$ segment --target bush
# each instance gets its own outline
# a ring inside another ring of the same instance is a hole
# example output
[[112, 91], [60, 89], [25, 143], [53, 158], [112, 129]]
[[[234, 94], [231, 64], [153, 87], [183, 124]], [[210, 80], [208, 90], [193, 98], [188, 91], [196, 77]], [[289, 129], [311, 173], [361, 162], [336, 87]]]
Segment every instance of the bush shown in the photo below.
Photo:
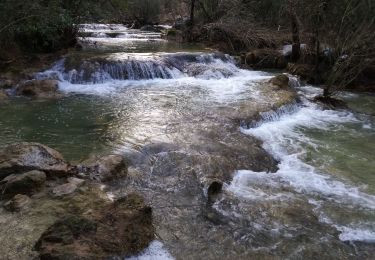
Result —
[[158, 22], [161, 8], [161, 0], [129, 0], [127, 6], [128, 10], [128, 14], [141, 25], [152, 24]]
[[75, 24], [79, 24], [80, 22], [117, 21], [121, 20], [128, 6], [128, 0], [97, 1], [91, 0], [80, 1], [78, 0], [35, 0], [31, 1], [17, 0], [0, 0], [0, 47], [17, 45], [26, 52], [51, 52], [74, 45], [77, 31]]
[[74, 25], [75, 21], [68, 10], [62, 8], [60, 1], [36, 1], [4, 0], [0, 6], [0, 28], [1, 32], [0, 39], [0, 43], [2, 46], [13, 43], [17, 44], [23, 50], [34, 52], [49, 52], [64, 48], [71, 46], [75, 43], [76, 29]]
[[72, 46], [76, 43], [76, 33], [77, 31], [70, 18], [58, 17], [61, 18], [54, 21], [42, 21], [38, 19], [34, 22], [23, 25], [16, 28], [14, 33], [15, 35], [15, 40], [22, 49], [37, 52], [50, 52], [65, 48]]

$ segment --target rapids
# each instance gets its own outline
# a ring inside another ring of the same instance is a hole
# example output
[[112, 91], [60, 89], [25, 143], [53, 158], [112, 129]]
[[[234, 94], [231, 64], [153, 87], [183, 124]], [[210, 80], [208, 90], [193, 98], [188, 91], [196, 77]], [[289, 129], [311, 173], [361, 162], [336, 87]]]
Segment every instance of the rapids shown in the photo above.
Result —
[[[297, 93], [273, 89], [268, 82], [274, 73], [239, 69], [232, 57], [205, 49], [200, 46], [172, 43], [162, 39], [161, 34], [129, 29], [122, 25], [80, 24], [82, 51], [72, 52], [47, 70], [34, 75], [39, 79], [59, 79], [59, 89], [66, 94], [61, 100], [27, 100], [20, 97], [0, 106], [0, 145], [20, 141], [31, 141], [44, 143], [62, 152], [67, 159], [79, 162], [94, 154], [116, 153], [124, 155], [130, 162], [128, 177], [106, 187], [110, 196], [119, 196], [134, 191], [142, 193], [153, 208], [156, 239], [142, 254], [129, 259], [293, 259], [320, 257], [324, 259], [369, 259], [375, 251], [375, 159], [374, 155], [375, 133], [375, 97], [371, 95], [342, 93], [352, 110], [325, 110], [310, 100], [321, 92], [319, 88], [300, 84], [298, 80], [290, 75], [291, 85]], [[208, 186], [215, 181], [224, 182], [223, 191], [212, 200], [208, 196]]]

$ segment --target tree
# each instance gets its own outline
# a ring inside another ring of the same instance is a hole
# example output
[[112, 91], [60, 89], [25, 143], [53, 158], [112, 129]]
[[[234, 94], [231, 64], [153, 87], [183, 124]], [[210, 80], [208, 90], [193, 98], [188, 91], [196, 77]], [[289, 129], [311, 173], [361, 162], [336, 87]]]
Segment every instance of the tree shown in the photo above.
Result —
[[296, 6], [298, 1], [294, 0], [288, 0], [288, 11], [290, 18], [291, 23], [292, 39], [292, 51], [291, 60], [295, 62], [299, 60], [301, 55], [301, 48], [299, 24], [297, 16]]
[[159, 18], [161, 7], [161, 1], [159, 0], [129, 0], [128, 3], [128, 15], [137, 21], [140, 25], [153, 24], [159, 20], [158, 18]]
[[190, 9], [190, 26], [193, 27], [194, 25], [195, 9], [196, 0], [191, 0]]
[[321, 15], [321, 24], [324, 24], [324, 31], [320, 34], [325, 33], [321, 37], [328, 46], [324, 54], [330, 58], [332, 65], [327, 73], [326, 85], [324, 89], [324, 96], [328, 97], [334, 94], [336, 91], [344, 89], [354, 82], [363, 71], [368, 67], [375, 64], [375, 49], [374, 45], [375, 39], [375, 6], [371, 1], [363, 0], [341, 0], [341, 5], [338, 6], [336, 2], [326, 0], [320, 3], [320, 8], [324, 11], [325, 15]]

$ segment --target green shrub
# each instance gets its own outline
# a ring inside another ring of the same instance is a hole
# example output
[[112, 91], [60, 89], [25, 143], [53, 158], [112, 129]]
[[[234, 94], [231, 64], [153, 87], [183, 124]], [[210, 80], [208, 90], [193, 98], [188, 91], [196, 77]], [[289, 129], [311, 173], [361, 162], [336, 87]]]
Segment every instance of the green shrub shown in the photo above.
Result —
[[47, 1], [34, 1], [6, 0], [1, 2], [0, 7], [0, 44], [3, 45], [13, 42], [17, 44], [21, 49], [33, 52], [49, 52], [71, 46], [75, 43], [76, 29], [74, 25], [75, 21], [70, 12], [62, 7], [62, 2], [57, 0]]

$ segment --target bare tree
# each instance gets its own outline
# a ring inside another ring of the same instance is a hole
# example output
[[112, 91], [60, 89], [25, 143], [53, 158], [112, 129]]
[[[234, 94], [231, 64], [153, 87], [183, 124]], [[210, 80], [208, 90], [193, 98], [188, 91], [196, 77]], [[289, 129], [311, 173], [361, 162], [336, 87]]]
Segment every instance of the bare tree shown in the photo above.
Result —
[[190, 11], [190, 26], [193, 27], [194, 25], [195, 9], [196, 0], [191, 0]]
[[291, 23], [292, 41], [292, 53], [291, 60], [295, 62], [299, 60], [301, 55], [301, 48], [299, 24], [297, 16], [297, 9], [296, 5], [298, 0], [288, 0], [288, 11], [290, 18]]
[[333, 65], [328, 74], [328, 77], [324, 91], [324, 96], [328, 97], [334, 94], [337, 90], [341, 90], [353, 83], [364, 70], [370, 66], [375, 64], [375, 46], [374, 48], [375, 36], [374, 32], [375, 28], [374, 4], [366, 0], [358, 0], [356, 1], [346, 1], [346, 5], [344, 5], [343, 11], [337, 23], [333, 23], [328, 35], [334, 35], [326, 38], [332, 47], [332, 55]]

